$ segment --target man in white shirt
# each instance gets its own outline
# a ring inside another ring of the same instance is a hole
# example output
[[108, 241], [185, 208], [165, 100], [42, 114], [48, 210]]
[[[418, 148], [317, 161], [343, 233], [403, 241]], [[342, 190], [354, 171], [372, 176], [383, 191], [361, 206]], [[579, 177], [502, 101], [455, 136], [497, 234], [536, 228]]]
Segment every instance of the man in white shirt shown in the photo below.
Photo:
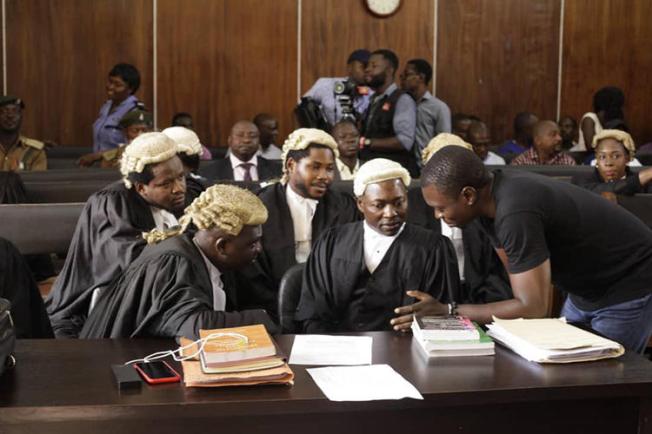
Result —
[[455, 300], [459, 289], [456, 258], [450, 242], [447, 238], [406, 222], [408, 206], [407, 186], [410, 182], [409, 172], [398, 163], [385, 159], [374, 159], [362, 165], [353, 183], [358, 208], [364, 215], [364, 221], [351, 223], [331, 228], [318, 239], [306, 264], [296, 320], [303, 322], [303, 329], [309, 333], [389, 330], [394, 308], [412, 300], [404, 295], [407, 288], [418, 288], [438, 299]]
[[280, 183], [273, 184], [262, 189], [259, 193], [259, 197], [268, 209], [269, 215], [267, 222], [263, 224], [262, 251], [253, 265], [242, 272], [248, 283], [247, 291], [242, 292], [240, 298], [245, 308], [265, 308], [270, 314], [276, 310], [278, 289], [281, 278], [290, 267], [307, 259], [313, 243], [327, 228], [359, 220], [359, 214], [353, 198], [349, 195], [335, 191], [329, 188], [334, 178], [336, 158], [339, 154], [336, 141], [329, 134], [317, 129], [302, 128], [293, 132], [284, 143], [283, 154], [284, 173]]
[[359, 169], [360, 163], [358, 157], [358, 146], [360, 134], [358, 129], [352, 121], [346, 120], [336, 123], [332, 130], [332, 135], [338, 145], [339, 156], [336, 160], [336, 169], [337, 167], [336, 179], [343, 180], [352, 180]]
[[505, 165], [505, 160], [495, 153], [488, 150], [491, 145], [491, 137], [489, 129], [485, 123], [481, 121], [473, 121], [468, 129], [467, 136], [468, 142], [473, 146], [473, 150], [484, 163], [486, 165]]
[[224, 180], [250, 182], [261, 181], [279, 177], [281, 168], [279, 163], [265, 159], [257, 154], [260, 148], [259, 131], [255, 124], [249, 121], [243, 120], [235, 123], [232, 128], [228, 137], [229, 152], [226, 158], [216, 161], [199, 172], [210, 180], [217, 181]]

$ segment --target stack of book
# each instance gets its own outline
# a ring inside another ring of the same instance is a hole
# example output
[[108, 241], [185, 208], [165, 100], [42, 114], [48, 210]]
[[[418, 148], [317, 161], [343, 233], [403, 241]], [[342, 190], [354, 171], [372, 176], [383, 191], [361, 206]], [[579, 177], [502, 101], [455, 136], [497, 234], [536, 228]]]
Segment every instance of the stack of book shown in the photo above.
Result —
[[[282, 355], [278, 352], [277, 347], [263, 325], [255, 325], [242, 327], [206, 330], [200, 330], [200, 337], [206, 341], [203, 350], [199, 353], [198, 360], [189, 360], [182, 362], [184, 377], [184, 382], [187, 387], [209, 387], [232, 386], [266, 384], [292, 384], [294, 376]], [[187, 348], [184, 353], [193, 354], [197, 352], [197, 348]], [[182, 346], [191, 341], [182, 339]]]
[[581, 362], [618, 357], [624, 353], [624, 349], [621, 344], [599, 336], [566, 323], [564, 318], [502, 320], [494, 317], [494, 322], [488, 326], [489, 330], [489, 335], [497, 341], [528, 360], [540, 363], [564, 363]]
[[426, 316], [419, 318], [415, 318], [412, 324], [413, 336], [421, 353], [427, 358], [468, 356], [482, 356], [495, 354], [494, 343], [479, 326], [475, 324], [465, 317], [457, 316]]

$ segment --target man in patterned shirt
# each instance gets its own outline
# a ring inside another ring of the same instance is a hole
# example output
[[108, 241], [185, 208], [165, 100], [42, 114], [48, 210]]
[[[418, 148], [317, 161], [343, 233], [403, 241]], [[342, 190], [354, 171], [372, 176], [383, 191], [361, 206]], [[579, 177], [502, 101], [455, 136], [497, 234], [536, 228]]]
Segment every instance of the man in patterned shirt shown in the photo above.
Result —
[[537, 123], [534, 128], [533, 133], [534, 146], [512, 160], [511, 165], [577, 165], [572, 157], [566, 154], [561, 152], [561, 145], [562, 141], [559, 126], [554, 122], [549, 120], [545, 120]]

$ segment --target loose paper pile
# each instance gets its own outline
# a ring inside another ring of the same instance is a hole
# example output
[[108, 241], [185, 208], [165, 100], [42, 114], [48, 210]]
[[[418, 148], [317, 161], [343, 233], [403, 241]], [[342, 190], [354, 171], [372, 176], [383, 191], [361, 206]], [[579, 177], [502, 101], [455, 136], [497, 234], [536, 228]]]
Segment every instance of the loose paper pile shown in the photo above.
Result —
[[[372, 365], [372, 337], [363, 336], [297, 335], [294, 340], [289, 364], [316, 365], [331, 365], [327, 367], [306, 369], [312, 378], [329, 400], [338, 401], [361, 401], [399, 399], [405, 398], [424, 399], [416, 388], [388, 365]], [[332, 365], [362, 365], [363, 366], [340, 366], [332, 367]]]
[[526, 359], [541, 363], [567, 363], [588, 361], [618, 357], [624, 353], [624, 348], [618, 343], [570, 325], [566, 323], [564, 318], [502, 320], [494, 317], [494, 322], [488, 326], [490, 336]]
[[380, 364], [381, 365], [335, 367], [314, 368], [306, 370], [328, 399], [334, 401], [360, 401], [400, 399], [405, 398], [424, 399], [416, 388], [388, 365]]

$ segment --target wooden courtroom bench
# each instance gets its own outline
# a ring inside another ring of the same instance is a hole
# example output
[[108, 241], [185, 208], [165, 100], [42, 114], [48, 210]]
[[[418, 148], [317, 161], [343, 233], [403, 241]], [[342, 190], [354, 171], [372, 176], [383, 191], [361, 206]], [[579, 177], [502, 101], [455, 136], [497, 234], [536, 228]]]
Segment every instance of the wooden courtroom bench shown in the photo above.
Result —
[[25, 183], [28, 201], [31, 203], [64, 203], [85, 202], [92, 194], [114, 181], [108, 180], [92, 180], [84, 181], [78, 180], [76, 181], [44, 182], [33, 182]]
[[47, 203], [45, 204], [22, 204], [0, 205], [0, 213], [2, 220], [0, 227], [0, 237], [6, 238], [14, 244], [22, 254], [48, 254], [52, 253], [65, 254], [71, 242], [77, 222], [85, 203]]
[[113, 181], [121, 178], [121, 174], [117, 168], [104, 169], [96, 168], [76, 168], [72, 169], [57, 169], [42, 171], [30, 171], [20, 172], [20, 177], [22, 181], [26, 183], [33, 182], [47, 182], [70, 181], [106, 180]]

